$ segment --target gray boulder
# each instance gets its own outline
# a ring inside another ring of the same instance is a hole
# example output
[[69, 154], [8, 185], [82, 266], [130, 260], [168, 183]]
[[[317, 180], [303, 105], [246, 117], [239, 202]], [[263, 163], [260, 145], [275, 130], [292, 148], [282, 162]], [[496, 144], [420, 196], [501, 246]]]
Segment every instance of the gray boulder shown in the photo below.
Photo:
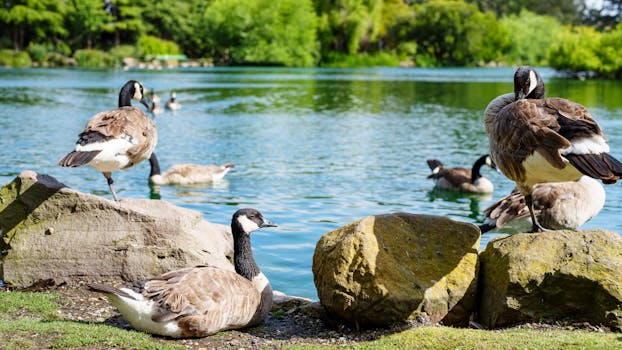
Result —
[[339, 229], [326, 233], [317, 243], [313, 259], [313, 274], [320, 301], [329, 313], [357, 326], [385, 326], [397, 322], [417, 319], [454, 325], [468, 325], [469, 316], [475, 309], [477, 264], [480, 233], [477, 227], [468, 223], [461, 223], [442, 217], [401, 213], [369, 216]]
[[[131, 281], [148, 277], [174, 269], [201, 264], [207, 264], [234, 269], [226, 256], [232, 256], [232, 240], [229, 226], [210, 223], [204, 220], [199, 212], [178, 207], [161, 200], [124, 199], [118, 202], [72, 190], [50, 176], [29, 171], [25, 171], [0, 189], [0, 279], [15, 286], [27, 285], [39, 280], [52, 278], [59, 282], [120, 280]], [[231, 213], [224, 213], [227, 219]]]
[[479, 314], [480, 322], [487, 327], [494, 328], [507, 326], [526, 321], [557, 320], [576, 322], [587, 322], [597, 325], [604, 325], [618, 330], [622, 330], [622, 237], [612, 231], [586, 230], [584, 231], [552, 231], [535, 234], [518, 234], [493, 240], [480, 255], [480, 267]]

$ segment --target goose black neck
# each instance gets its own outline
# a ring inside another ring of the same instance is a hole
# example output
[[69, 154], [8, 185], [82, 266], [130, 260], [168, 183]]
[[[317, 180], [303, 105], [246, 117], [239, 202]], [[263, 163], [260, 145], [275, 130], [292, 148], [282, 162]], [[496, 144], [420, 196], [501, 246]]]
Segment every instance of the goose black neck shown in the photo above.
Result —
[[152, 153], [150, 159], [149, 157], [150, 167], [151, 165], [150, 177], [154, 176], [155, 175], [160, 175], [161, 173], [159, 163], [155, 154], [156, 153]]
[[119, 95], [118, 106], [121, 107], [127, 106], [131, 106], [131, 102], [133, 95], [132, 91], [131, 91], [133, 88], [133, 84], [126, 83], [122, 88]]
[[532, 99], [544, 99], [545, 97], [545, 89], [544, 84], [542, 80], [538, 74], [537, 77], [537, 83], [536, 88], [525, 98]]
[[485, 164], [486, 164], [486, 160], [487, 156], [485, 155], [476, 160], [476, 161], [473, 165], [472, 169], [471, 170], [471, 181], [472, 183], [476, 181], [478, 179], [482, 177], [480, 171], [481, 167]]
[[231, 225], [234, 247], [234, 265], [236, 273], [237, 273], [250, 281], [261, 272], [255, 261], [253, 256], [250, 239], [250, 235], [244, 232], [241, 226], [237, 221], [233, 221]]

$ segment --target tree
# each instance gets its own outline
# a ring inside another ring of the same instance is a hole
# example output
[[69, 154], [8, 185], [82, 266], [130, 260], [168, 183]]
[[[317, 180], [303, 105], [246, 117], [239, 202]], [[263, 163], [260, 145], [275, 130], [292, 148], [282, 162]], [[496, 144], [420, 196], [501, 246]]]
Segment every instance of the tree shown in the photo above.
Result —
[[549, 64], [556, 69], [578, 72], [585, 71], [598, 71], [601, 66], [601, 62], [597, 54], [600, 44], [601, 34], [591, 27], [579, 26], [580, 27], [567, 28], [556, 35], [550, 48], [548, 55]]
[[506, 47], [508, 40], [508, 34], [499, 24], [491, 13], [482, 14], [476, 6], [468, 4], [462, 1], [448, 0], [434, 0], [416, 8], [416, 12], [412, 34], [416, 40], [422, 54], [432, 56], [439, 64], [450, 65], [468, 65], [481, 61], [486, 62], [498, 58]]
[[577, 24], [581, 22], [586, 8], [586, 0], [469, 0], [470, 3], [476, 4], [481, 11], [492, 11], [499, 18], [506, 16], [515, 15], [519, 13], [524, 9], [539, 14], [554, 17], [562, 23], [567, 24], [573, 23]]
[[25, 47], [30, 40], [44, 39], [48, 37], [52, 37], [57, 35], [61, 36], [66, 34], [63, 24], [63, 8], [61, 0], [5, 0], [0, 2], [0, 21], [4, 30], [8, 30], [12, 33], [15, 50], [20, 50]]
[[108, 32], [114, 34], [114, 45], [117, 46], [122, 42], [134, 43], [144, 32], [146, 27], [142, 17], [143, 6], [137, 0], [118, 0], [114, 1], [105, 1], [106, 5], [105, 10], [110, 17], [110, 19], [104, 29]]
[[208, 39], [208, 45], [213, 48], [215, 57], [222, 62], [237, 64], [268, 64], [292, 66], [311, 66], [317, 62], [316, 29], [316, 19], [310, 0], [216, 0], [207, 7], [203, 20], [204, 29], [202, 35]]
[[[91, 49], [93, 45], [93, 40], [99, 37], [109, 19], [100, 0], [70, 0], [67, 5], [67, 20], [71, 29], [71, 32], [75, 34], [74, 39], [80, 41], [85, 44], [87, 49]], [[80, 45], [79, 48], [85, 47]]]
[[547, 52], [555, 37], [563, 28], [561, 24], [554, 18], [549, 16], [541, 16], [526, 10], [522, 10], [519, 15], [511, 15], [503, 17], [500, 21], [501, 25], [510, 33], [507, 57], [509, 62], [513, 64], [547, 65]]

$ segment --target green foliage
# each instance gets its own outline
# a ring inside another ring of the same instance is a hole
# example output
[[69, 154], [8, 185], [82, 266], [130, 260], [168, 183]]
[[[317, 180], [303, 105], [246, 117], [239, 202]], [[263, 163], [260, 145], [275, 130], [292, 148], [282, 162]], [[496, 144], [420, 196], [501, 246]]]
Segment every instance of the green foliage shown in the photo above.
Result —
[[576, 72], [583, 71], [599, 71], [601, 62], [597, 54], [600, 44], [600, 40], [601, 34], [591, 27], [581, 27], [566, 28], [556, 35], [550, 48], [548, 55], [549, 64], [553, 67], [559, 70], [567, 70]]
[[73, 58], [74, 57], [79, 67], [96, 68], [100, 68], [111, 67], [119, 65], [119, 62], [111, 55], [104, 52], [100, 50], [90, 49], [85, 49], [81, 50], [77, 50], [74, 54]]
[[[506, 16], [512, 16], [526, 9], [540, 15], [552, 17], [564, 24], [579, 23], [583, 16], [585, 7], [583, 1], [569, 0], [471, 0], [468, 2], [476, 4], [481, 11], [491, 11], [499, 18]], [[524, 26], [525, 30], [530, 27]]]
[[0, 66], [15, 67], [29, 67], [32, 65], [32, 61], [27, 51], [20, 51], [8, 50], [4, 49], [0, 51]]
[[56, 294], [36, 293], [28, 292], [2, 292], [0, 295], [0, 313], [7, 313], [21, 311], [26, 311], [46, 315], [53, 314], [58, 308], [57, 301], [59, 296]]
[[181, 53], [181, 52], [177, 44], [173, 42], [148, 35], [144, 35], [139, 38], [137, 45], [139, 51], [143, 56], [152, 55], [150, 56], [161, 55], [177, 55]]
[[98, 0], [69, 0], [67, 7], [67, 20], [72, 32], [76, 35], [72, 40], [77, 44], [81, 44], [77, 47], [86, 47], [88, 50], [92, 48], [94, 40], [99, 38], [110, 18], [106, 13], [102, 5], [102, 1]]
[[399, 65], [399, 58], [396, 56], [386, 52], [382, 52], [371, 54], [363, 53], [354, 55], [344, 54], [336, 52], [329, 52], [326, 58], [326, 62], [322, 66], [329, 67], [336, 67], [340, 68], [355, 67], [393, 67]]
[[[209, 38], [206, 45], [215, 49], [210, 52], [221, 62], [237, 64], [264, 64], [294, 66], [310, 66], [316, 63], [317, 52], [315, 35], [316, 19], [309, 0], [215, 0], [207, 7], [203, 20], [203, 36]], [[288, 25], [295, 22], [296, 26]]]
[[507, 53], [508, 63], [520, 65], [524, 64], [536, 66], [543, 66], [548, 64], [547, 59], [547, 52], [557, 34], [563, 30], [562, 26], [557, 20], [552, 17], [538, 15], [532, 12], [526, 10], [522, 10], [519, 15], [510, 15], [502, 18], [500, 22], [507, 32], [512, 33], [509, 37], [510, 42], [508, 47], [509, 49]]
[[598, 72], [605, 76], [619, 79], [622, 78], [622, 25], [618, 24], [614, 31], [602, 34], [600, 42], [600, 47], [598, 52], [601, 62], [601, 66]]
[[445, 65], [469, 65], [480, 62], [485, 62], [496, 59], [506, 48], [508, 41], [508, 34], [490, 13], [480, 13], [476, 6], [467, 4], [463, 1], [447, 0], [433, 0], [418, 8], [414, 21], [413, 35], [418, 44], [422, 54], [433, 57], [439, 63]]

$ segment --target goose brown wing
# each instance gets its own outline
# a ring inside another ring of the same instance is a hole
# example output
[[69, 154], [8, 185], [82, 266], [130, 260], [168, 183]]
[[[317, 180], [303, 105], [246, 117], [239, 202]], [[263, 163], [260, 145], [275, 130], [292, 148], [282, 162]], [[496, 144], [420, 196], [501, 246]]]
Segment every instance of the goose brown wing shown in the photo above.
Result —
[[436, 174], [432, 174], [427, 177], [429, 178], [438, 179], [443, 178], [453, 185], [457, 187], [466, 182], [470, 182], [471, 178], [471, 172], [469, 169], [456, 167], [458, 168], [441, 168]]
[[185, 316], [199, 316], [193, 318], [195, 323], [208, 322], [219, 325], [238, 324], [246, 322], [251, 319], [260, 303], [260, 295], [251, 282], [232, 271], [214, 267], [204, 266], [177, 270], [152, 278], [145, 283], [143, 295], [157, 303], [158, 311], [152, 318], [156, 323], [175, 319], [181, 320]]
[[561, 169], [565, 166], [558, 150], [569, 146], [570, 142], [554, 130], [559, 129], [556, 115], [550, 110], [543, 109], [535, 102], [540, 100], [519, 100], [506, 106], [499, 111], [496, 117], [486, 123], [487, 131], [489, 135], [491, 154], [497, 166], [506, 176], [515, 181], [523, 181], [525, 172], [522, 162], [530, 155], [537, 151], [552, 165]]
[[503, 227], [508, 222], [515, 219], [524, 218], [530, 216], [524, 197], [517, 189], [514, 189], [511, 194], [508, 195], [484, 210], [485, 216], [490, 218], [496, 220], [496, 227]]
[[129, 106], [99, 113], [92, 117], [87, 124], [84, 130], [79, 136], [78, 142], [82, 145], [94, 142], [106, 141], [112, 139], [124, 139], [133, 144], [127, 151], [127, 155], [132, 161], [130, 166], [138, 162], [148, 158], [153, 151], [157, 143], [157, 132], [153, 121], [144, 113], [140, 109]]
[[[604, 144], [606, 137], [597, 123], [586, 109], [582, 106], [574, 102], [559, 98], [551, 98], [545, 100], [541, 103], [543, 109], [549, 110], [557, 114], [557, 121], [559, 126], [557, 132], [572, 142], [580, 142], [581, 140], [590, 139], [601, 140]], [[615, 183], [622, 175], [622, 163], [617, 160], [604, 151], [599, 152], [595, 150], [589, 153], [581, 152], [568, 152], [563, 154], [566, 159], [576, 168], [582, 173], [591, 177], [603, 180], [606, 183]]]

